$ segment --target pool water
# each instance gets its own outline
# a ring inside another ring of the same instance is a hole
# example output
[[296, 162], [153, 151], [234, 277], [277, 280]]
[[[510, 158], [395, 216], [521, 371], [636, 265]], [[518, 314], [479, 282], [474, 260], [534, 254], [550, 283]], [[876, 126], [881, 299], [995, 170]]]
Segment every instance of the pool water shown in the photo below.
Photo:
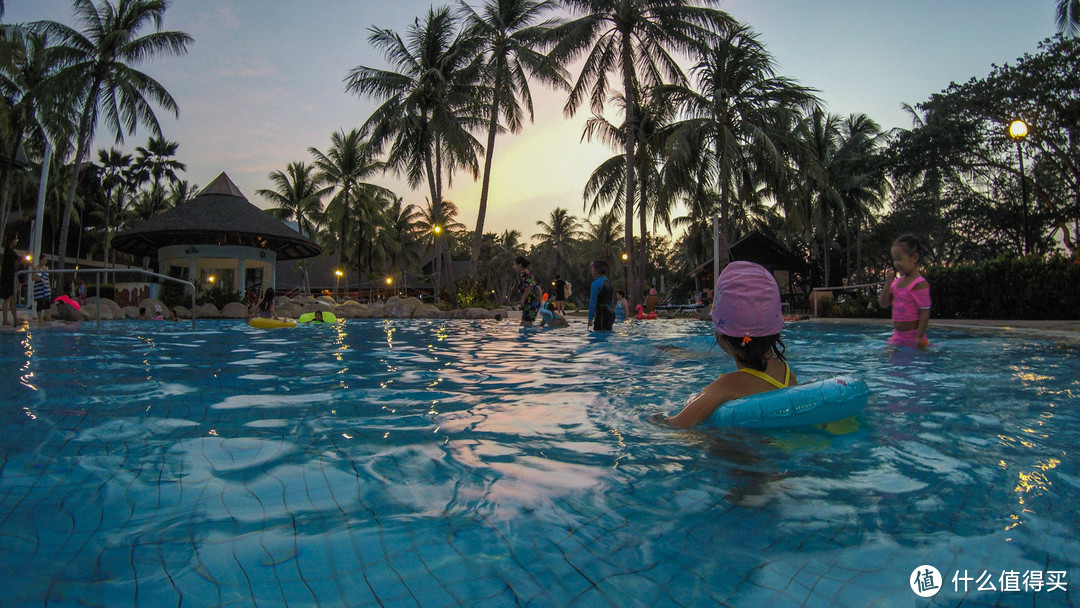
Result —
[[[355, 320], [330, 326], [260, 332], [234, 321], [181, 324], [121, 322], [0, 334], [0, 585], [7, 606], [920, 606], [930, 601], [916, 596], [909, 582], [918, 566], [933, 565], [943, 575], [933, 605], [1066, 606], [1080, 601], [1072, 585], [1080, 571], [1080, 469], [1070, 451], [1080, 444], [1080, 357], [1074, 345], [936, 330], [932, 353], [887, 349], [887, 327], [798, 323], [784, 327], [789, 360], [802, 383], [848, 372], [866, 378], [872, 392], [867, 409], [852, 425], [764, 432], [712, 429], [690, 432], [657, 427], [646, 420], [654, 412], [674, 412], [703, 385], [734, 367], [713, 343], [708, 323], [674, 320], [624, 324], [608, 335], [588, 334], [579, 323], [567, 330], [521, 330], [511, 322]], [[1035, 573], [1059, 583], [1035, 589]]]

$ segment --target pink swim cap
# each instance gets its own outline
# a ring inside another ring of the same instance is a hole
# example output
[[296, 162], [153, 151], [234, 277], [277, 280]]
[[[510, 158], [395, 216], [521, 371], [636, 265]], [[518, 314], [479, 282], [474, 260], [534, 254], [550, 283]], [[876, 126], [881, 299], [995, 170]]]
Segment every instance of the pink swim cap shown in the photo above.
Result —
[[770, 271], [755, 263], [743, 261], [731, 262], [722, 272], [715, 285], [715, 305], [712, 316], [716, 331], [723, 335], [735, 337], [759, 337], [780, 334], [783, 324], [783, 318], [778, 284]]

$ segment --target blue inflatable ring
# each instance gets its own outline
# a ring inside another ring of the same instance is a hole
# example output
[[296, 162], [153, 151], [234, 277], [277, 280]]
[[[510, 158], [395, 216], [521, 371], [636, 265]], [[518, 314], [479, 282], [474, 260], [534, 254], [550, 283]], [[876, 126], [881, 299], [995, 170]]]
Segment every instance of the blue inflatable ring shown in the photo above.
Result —
[[867, 403], [869, 392], [866, 382], [849, 374], [819, 381], [757, 394], [724, 403], [704, 422], [704, 426], [726, 427], [773, 428], [823, 424], [855, 416], [861, 412]]

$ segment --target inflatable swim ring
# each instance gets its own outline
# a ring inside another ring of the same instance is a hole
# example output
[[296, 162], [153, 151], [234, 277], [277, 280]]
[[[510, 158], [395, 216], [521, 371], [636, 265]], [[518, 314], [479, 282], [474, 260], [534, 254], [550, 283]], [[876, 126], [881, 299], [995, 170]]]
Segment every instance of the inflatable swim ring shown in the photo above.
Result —
[[704, 425], [722, 427], [733, 426], [751, 428], [773, 428], [824, 424], [852, 417], [861, 412], [867, 403], [869, 390], [865, 381], [850, 375], [843, 375], [811, 383], [765, 392], [734, 400], [723, 404], [705, 421]]
[[71, 299], [66, 295], [61, 295], [56, 298], [55, 302], [59, 303], [63, 303], [69, 305], [77, 310], [81, 310], [81, 306], [75, 301]]
[[323, 310], [322, 315], [322, 321], [315, 321], [315, 312], [311, 312], [302, 314], [297, 318], [297, 323], [301, 324], [310, 323], [334, 323], [337, 321], [337, 317], [332, 313]]
[[540, 306], [537, 313], [542, 317], [545, 324], [550, 324], [554, 317], [554, 313], [548, 309], [548, 302], [549, 294], [545, 292], [542, 297]]
[[649, 313], [645, 313], [641, 305], [637, 305], [635, 318], [638, 320], [653, 319], [657, 319], [657, 315], [655, 312]]
[[277, 319], [257, 317], [250, 320], [248, 324], [254, 328], [265, 329], [288, 328], [296, 327], [297, 324], [295, 320], [287, 319]]

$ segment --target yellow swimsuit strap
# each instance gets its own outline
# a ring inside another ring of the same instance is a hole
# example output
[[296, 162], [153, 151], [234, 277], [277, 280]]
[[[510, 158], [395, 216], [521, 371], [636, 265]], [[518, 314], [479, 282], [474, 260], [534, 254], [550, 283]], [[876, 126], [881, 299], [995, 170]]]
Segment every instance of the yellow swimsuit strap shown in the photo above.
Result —
[[790, 367], [785, 363], [785, 369], [786, 367], [784, 382], [782, 383], [765, 373], [752, 368], [744, 367], [739, 370], [750, 374], [766, 381], [778, 388], [785, 388], [789, 386], [790, 380]]

